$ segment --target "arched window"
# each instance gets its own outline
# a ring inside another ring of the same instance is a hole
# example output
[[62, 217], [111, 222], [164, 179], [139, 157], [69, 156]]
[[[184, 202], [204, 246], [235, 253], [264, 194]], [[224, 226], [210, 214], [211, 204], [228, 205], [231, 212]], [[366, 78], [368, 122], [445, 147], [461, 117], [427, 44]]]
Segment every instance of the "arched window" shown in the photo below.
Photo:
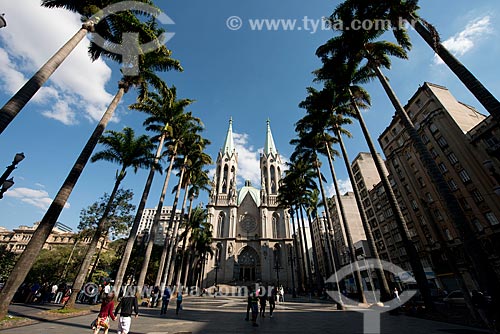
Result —
[[222, 238], [224, 237], [224, 232], [225, 214], [222, 212], [219, 213], [218, 222], [217, 237]]
[[227, 193], [228, 189], [227, 185], [228, 175], [228, 167], [226, 164], [224, 167], [224, 171], [222, 187], [222, 193]]
[[281, 257], [281, 246], [280, 244], [276, 244], [274, 247], [273, 251], [274, 259], [274, 267], [277, 271], [278, 270], [283, 267], [281, 267], [282, 262]]
[[276, 192], [276, 181], [275, 183], [276, 177], [275, 179], [276, 173], [275, 168], [272, 164], [270, 168], [271, 187], [271, 194], [275, 194]]
[[272, 237], [275, 238], [280, 238], [279, 220], [279, 218], [278, 214], [274, 213], [272, 219]]

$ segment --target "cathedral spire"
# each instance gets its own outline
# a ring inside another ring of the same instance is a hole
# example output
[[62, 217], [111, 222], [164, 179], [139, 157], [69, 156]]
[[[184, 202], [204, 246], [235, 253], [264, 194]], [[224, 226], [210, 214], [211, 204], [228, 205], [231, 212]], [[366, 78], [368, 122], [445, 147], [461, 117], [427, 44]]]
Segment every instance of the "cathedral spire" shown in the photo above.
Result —
[[226, 139], [225, 140], [223, 149], [223, 153], [228, 153], [229, 155], [233, 153], [234, 149], [234, 145], [232, 129], [232, 116], [229, 121], [229, 127], [227, 133]]
[[273, 138], [271, 131], [270, 125], [270, 121], [268, 118], [267, 123], [267, 129], [265, 145], [264, 149], [264, 153], [267, 155], [269, 155], [271, 153], [277, 153]]

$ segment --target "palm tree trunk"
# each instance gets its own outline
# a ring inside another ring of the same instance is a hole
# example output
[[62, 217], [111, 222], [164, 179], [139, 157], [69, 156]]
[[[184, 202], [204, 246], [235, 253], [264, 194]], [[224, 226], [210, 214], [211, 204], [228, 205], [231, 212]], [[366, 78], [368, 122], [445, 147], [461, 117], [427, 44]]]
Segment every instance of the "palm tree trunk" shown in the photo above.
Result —
[[[147, 274], [151, 255], [154, 243], [159, 226], [164, 201], [175, 159], [175, 153], [176, 149], [174, 147], [174, 153], [170, 161], [167, 173], [165, 177], [161, 193], [151, 228], [149, 235], [150, 237], [146, 247], [143, 261], [142, 266], [137, 285], [139, 290], [137, 291], [141, 291]], [[155, 283], [155, 287], [159, 285], [159, 283]], [[167, 233], [164, 230], [163, 233]], [[163, 289], [159, 291], [165, 291]], [[159, 263], [162, 265], [162, 262]]]
[[[188, 275], [187, 275], [190, 256], [190, 252], [188, 255], [187, 253], [187, 258], [185, 257], [186, 253], [187, 239], [189, 232], [189, 225], [187, 224], [182, 246], [182, 252], [181, 267], [179, 275], [183, 278], [180, 279], [183, 281], [183, 286], [187, 286], [187, 283]], [[187, 221], [189, 222], [190, 220], [192, 209], [193, 202], [194, 198], [195, 197], [191, 196], [189, 205]]]
[[[399, 233], [402, 238], [403, 244], [408, 255], [409, 261], [417, 281], [418, 288], [428, 290], [421, 294], [428, 294], [430, 297], [430, 290], [424, 270], [417, 251], [409, 233], [407, 225], [400, 207], [392, 187], [383, 167], [383, 163], [378, 154], [363, 117], [357, 105], [351, 90], [349, 89], [351, 104], [356, 114], [357, 118], [370, 151], [373, 160], [380, 178], [386, 195], [395, 218]], [[388, 286], [381, 286], [381, 301], [386, 301], [391, 299], [391, 294]]]
[[72, 286], [72, 293], [64, 308], [74, 308], [77, 297], [85, 282], [85, 278], [87, 277], [88, 270], [96, 251], [97, 245], [102, 235], [107, 234], [105, 226], [117, 192], [121, 182], [125, 176], [125, 168], [122, 168], [119, 174], [117, 174], [116, 180], [103, 214], [96, 228], [96, 230], [90, 243], [88, 248]]
[[297, 254], [295, 254], [297, 262], [297, 283], [298, 287], [302, 287], [302, 280], [301, 269], [299, 251], [297, 236], [295, 224], [294, 214], [295, 210], [292, 208], [290, 208], [291, 212], [293, 233], [293, 237], [295, 252]]
[[349, 258], [350, 262], [354, 267], [353, 273], [358, 291], [358, 298], [361, 303], [366, 303], [366, 300], [363, 287], [361, 275], [355, 254], [355, 250], [349, 225], [343, 204], [337, 178], [333, 166], [330, 149], [328, 144], [329, 143], [325, 142], [329, 164], [337, 197], [337, 201], [341, 217], [342, 223], [346, 237], [347, 241], [347, 245], [349, 250]]
[[[499, 277], [488, 262], [488, 255], [479, 242], [458, 201], [451, 192], [446, 181], [438, 168], [436, 163], [420, 137], [411, 120], [398, 99], [379, 67], [374, 68], [376, 73], [391, 101], [420, 158], [438, 193], [452, 221], [463, 238], [463, 243], [465, 252], [471, 261], [478, 279], [479, 285], [483, 291], [488, 291], [494, 299], [500, 300], [500, 292], [498, 284]], [[440, 227], [435, 227], [438, 231]]]
[[91, 269], [88, 275], [85, 279], [86, 282], [91, 281], [93, 275], [98, 265], [100, 257], [101, 254], [105, 244], [105, 241], [107, 238], [109, 230], [108, 231], [102, 235], [102, 237], [103, 241], [100, 246], [93, 264]]
[[[183, 239], [183, 244], [181, 250], [181, 254], [180, 265], [178, 269], [176, 283], [177, 286], [181, 285], [180, 284], [183, 265], [184, 253], [185, 242], [187, 238], [187, 233], [186, 234], [186, 235]], [[186, 184], [185, 192], [183, 201], [182, 206], [180, 220], [179, 225], [182, 225], [184, 218], [183, 220], [186, 204], [187, 206], [188, 190], [190, 181], [188, 178], [188, 182]], [[173, 278], [173, 273], [175, 266], [171, 266], [170, 275], [172, 281]], [[179, 236], [177, 236], [176, 241], [175, 249], [177, 249], [177, 247], [179, 240]], [[187, 220], [185, 226], [186, 224], [185, 231], [187, 232], [188, 229], [188, 224], [189, 220]]]
[[306, 250], [305, 252], [307, 264], [306, 268], [308, 273], [309, 278], [308, 280], [310, 289], [312, 288], [313, 284], [312, 271], [310, 257], [308, 244], [305, 226], [303, 211], [302, 206], [299, 206], [300, 215], [304, 239], [304, 245]]
[[81, 174], [108, 123], [112, 116], [119, 102], [126, 91], [127, 86], [121, 83], [120, 88], [80, 154], [60, 189], [38, 226], [24, 251], [18, 260], [3, 288], [0, 292], [0, 319], [7, 315], [8, 306], [20, 285], [22, 284], [54, 226]]
[[[165, 137], [164, 132], [160, 137], [160, 139], [155, 156], [155, 164], [150, 169], [137, 211], [134, 220], [121, 260], [120, 265], [115, 280], [114, 291], [119, 294], [130, 258], [137, 235], [143, 213], [149, 194], [155, 173], [155, 166], [159, 161], [163, 148]], [[142, 291], [142, 285], [140, 290], [137, 291]]]
[[455, 57], [440, 43], [418, 18], [411, 14], [408, 22], [412, 22], [415, 29], [425, 41], [439, 56], [449, 68], [477, 99], [486, 110], [491, 114], [493, 118], [500, 122], [500, 103], [486, 87]]
[[93, 22], [87, 22], [82, 25], [80, 30], [65, 44], [33, 75], [15, 95], [4, 105], [0, 111], [0, 135], [5, 130], [10, 123], [18, 114], [55, 71], [64, 61], [68, 56], [85, 37], [88, 32], [93, 30]]
[[320, 270], [319, 268], [318, 257], [318, 252], [316, 248], [316, 239], [313, 232], [312, 233], [313, 228], [312, 227], [313, 221], [311, 215], [308, 211], [308, 219], [310, 223], [311, 238], [313, 255], [313, 261], [315, 269], [316, 282], [318, 291], [322, 291], [323, 283]]
[[365, 212], [363, 208], [363, 203], [360, 194], [349, 160], [345, 146], [341, 135], [338, 129], [336, 131], [336, 135], [340, 145], [346, 168], [347, 169], [352, 186], [361, 220], [367, 241], [370, 252], [376, 262], [376, 266], [375, 270], [381, 290], [384, 294], [389, 293], [388, 286], [387, 282], [380, 259], [378, 251], [376, 247], [371, 227], [369, 223]]
[[303, 274], [303, 287], [304, 289], [307, 285], [308, 275], [306, 267], [306, 260], [304, 254], [304, 244], [303, 239], [302, 230], [300, 226], [299, 210], [299, 206], [297, 204], [296, 208], [297, 216], [297, 226], [299, 241], [300, 246], [299, 247], [299, 253], [300, 257], [299, 259], [301, 267], [301, 270]]
[[[171, 236], [168, 249], [168, 253], [166, 255], [166, 264], [164, 269], [164, 273], [161, 286], [162, 290], [164, 289], [166, 284], [171, 281], [171, 277], [169, 277], [170, 269], [171, 264], [174, 259], [175, 246], [176, 242], [178, 229], [179, 225], [179, 220], [177, 220], [174, 225], [174, 229]], [[175, 218], [175, 214], [182, 187], [181, 187], [185, 171], [184, 165], [181, 169], [181, 172], [176, 193], [174, 200], [172, 211], [170, 218], [169, 226], [174, 223]], [[183, 166], [187, 160], [187, 155], [184, 159]]]
[[328, 264], [328, 271], [327, 275], [331, 275], [332, 273], [337, 271], [335, 258], [334, 253], [333, 242], [331, 239], [331, 232], [333, 231], [332, 227], [332, 223], [330, 211], [328, 203], [328, 198], [325, 191], [322, 179], [321, 172], [319, 168], [319, 164], [316, 163], [316, 169], [318, 177], [320, 187], [320, 191], [322, 196], [325, 209], [326, 218], [325, 225], [325, 230], [326, 240], [325, 240], [327, 251], [327, 255], [328, 255], [326, 259]]

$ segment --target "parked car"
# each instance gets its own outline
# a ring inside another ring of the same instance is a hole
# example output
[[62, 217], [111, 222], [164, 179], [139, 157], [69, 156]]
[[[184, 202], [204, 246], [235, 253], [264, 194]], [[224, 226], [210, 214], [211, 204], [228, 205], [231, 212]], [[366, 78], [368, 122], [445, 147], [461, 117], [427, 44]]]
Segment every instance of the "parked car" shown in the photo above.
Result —
[[465, 299], [463, 294], [462, 291], [458, 290], [456, 290], [451, 292], [447, 295], [447, 296], [443, 298], [443, 302], [448, 305], [465, 305]]

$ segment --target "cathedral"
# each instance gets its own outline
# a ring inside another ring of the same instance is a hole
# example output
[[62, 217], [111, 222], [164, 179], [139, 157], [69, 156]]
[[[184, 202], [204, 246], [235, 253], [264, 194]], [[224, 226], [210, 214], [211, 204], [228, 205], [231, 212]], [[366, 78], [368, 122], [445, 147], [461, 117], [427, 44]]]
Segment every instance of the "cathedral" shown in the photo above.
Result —
[[277, 198], [283, 169], [282, 162], [274, 144], [269, 121], [267, 121], [267, 130], [264, 149], [260, 156], [260, 166], [261, 184], [259, 189], [252, 185], [250, 181], [245, 181], [244, 186], [238, 189], [236, 181], [238, 173], [238, 153], [235, 149], [232, 128], [232, 120], [230, 120], [227, 135], [223, 147], [218, 154], [213, 182], [208, 205], [208, 218], [213, 228], [213, 242], [214, 256], [206, 262], [204, 276], [205, 286], [210, 286], [215, 283], [220, 284], [250, 284], [259, 281], [266, 284], [279, 284], [285, 286], [292, 286], [291, 270], [289, 264], [292, 247], [288, 210], [278, 206]]

